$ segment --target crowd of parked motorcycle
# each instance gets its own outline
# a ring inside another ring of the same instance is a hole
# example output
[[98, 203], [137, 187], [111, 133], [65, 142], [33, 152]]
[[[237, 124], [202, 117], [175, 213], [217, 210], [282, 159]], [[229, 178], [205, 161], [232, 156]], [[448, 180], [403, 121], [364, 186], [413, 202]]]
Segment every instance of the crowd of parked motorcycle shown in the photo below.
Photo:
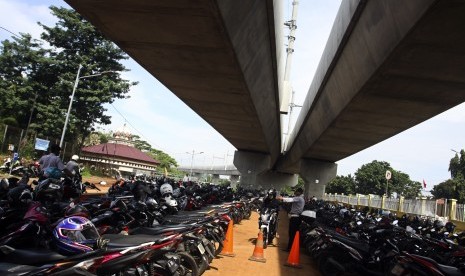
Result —
[[326, 203], [322, 201], [312, 201], [307, 204], [302, 216], [303, 220], [300, 233], [303, 247], [314, 260], [323, 275], [464, 275], [465, 271], [465, 233], [455, 233], [455, 224], [437, 219], [403, 215], [400, 219], [388, 211], [376, 210], [372, 212], [367, 208], [358, 210], [341, 205]]
[[99, 188], [95, 185], [87, 182], [82, 183], [79, 177], [48, 178], [40, 182], [34, 181], [30, 183], [27, 174], [20, 179], [14, 177], [0, 180], [0, 275], [186, 275], [193, 276], [200, 275], [209, 268], [209, 264], [223, 250], [223, 244], [230, 221], [236, 224], [250, 217], [252, 210], [258, 207], [252, 203], [249, 192], [240, 189], [234, 192], [228, 187], [177, 182], [163, 178], [121, 180], [112, 185], [105, 196], [86, 197], [85, 190]]
[[[51, 176], [40, 182], [30, 181], [28, 172], [21, 178], [12, 177], [0, 179], [0, 275], [200, 275], [208, 269], [211, 262], [223, 249], [223, 244], [230, 221], [237, 225], [243, 219], [250, 218], [252, 210], [260, 211], [258, 223], [264, 237], [263, 248], [272, 243], [277, 233], [278, 217], [278, 208], [263, 208], [263, 198], [268, 195], [263, 192], [239, 189], [234, 192], [230, 187], [178, 182], [165, 178], [145, 178], [116, 181], [105, 196], [86, 197], [86, 189], [99, 189], [96, 185], [81, 181], [80, 176]], [[301, 245], [314, 260], [322, 275], [465, 275], [465, 232], [456, 233], [454, 223], [405, 215], [400, 218], [387, 211], [354, 208], [322, 201], [309, 200], [304, 209], [300, 234]]]
[[3, 163], [0, 167], [0, 173], [9, 174], [22, 177], [20, 176], [27, 175], [33, 177], [39, 177], [40, 167], [38, 160], [34, 159], [28, 164], [24, 158], [18, 159], [13, 159], [9, 157], [5, 158], [4, 157]]

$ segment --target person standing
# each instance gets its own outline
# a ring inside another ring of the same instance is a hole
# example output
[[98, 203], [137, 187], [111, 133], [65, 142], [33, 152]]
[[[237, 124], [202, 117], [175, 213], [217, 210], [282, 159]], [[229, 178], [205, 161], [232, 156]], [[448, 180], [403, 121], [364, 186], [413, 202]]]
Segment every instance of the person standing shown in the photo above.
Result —
[[73, 177], [75, 176], [80, 177], [80, 172], [79, 165], [77, 162], [79, 159], [78, 155], [74, 155], [70, 158], [72, 159], [68, 162], [67, 163], [65, 167], [65, 171], [68, 175]]
[[285, 251], [290, 251], [293, 243], [296, 232], [299, 230], [301, 223], [301, 218], [300, 216], [304, 208], [305, 202], [303, 195], [303, 188], [297, 188], [294, 193], [295, 197], [277, 197], [277, 199], [286, 202], [292, 203], [290, 211], [288, 215], [290, 219], [289, 222], [289, 238], [287, 248]]
[[44, 172], [49, 168], [56, 168], [61, 171], [65, 168], [65, 167], [62, 161], [59, 156], [61, 149], [59, 145], [54, 144], [50, 146], [50, 153], [47, 155], [42, 156], [39, 161], [40, 169], [40, 174], [39, 181], [44, 179]]

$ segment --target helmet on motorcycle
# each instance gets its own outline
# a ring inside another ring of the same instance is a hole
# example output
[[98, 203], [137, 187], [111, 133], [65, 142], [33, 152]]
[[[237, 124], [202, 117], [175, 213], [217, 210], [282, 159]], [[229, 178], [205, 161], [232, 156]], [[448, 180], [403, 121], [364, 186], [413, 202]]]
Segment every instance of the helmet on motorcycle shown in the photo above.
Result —
[[0, 185], [0, 190], [6, 190], [4, 191], [8, 190], [9, 186], [9, 182], [8, 179], [4, 178], [2, 180], [1, 178]]
[[162, 196], [169, 193], [171, 194], [173, 193], [173, 189], [171, 185], [168, 183], [164, 183], [160, 188], [160, 192]]
[[448, 221], [445, 225], [446, 230], [451, 233], [453, 233], [454, 230], [456, 226], [455, 224], [449, 221], [449, 223]]
[[63, 197], [63, 186], [60, 184], [56, 184], [50, 179], [46, 179], [42, 181], [34, 188], [34, 196], [35, 200], [42, 201], [52, 201], [50, 202], [60, 201]]
[[71, 158], [71, 160], [78, 161], [79, 160], [79, 156], [77, 155], [73, 155]]
[[147, 206], [148, 206], [150, 210], [155, 210], [158, 204], [156, 200], [154, 198], [148, 197], [150, 198], [147, 198], [146, 202], [145, 202]]
[[77, 254], [92, 251], [97, 244], [97, 242], [100, 237], [93, 223], [86, 218], [77, 216], [73, 216], [62, 219], [53, 230], [53, 237], [59, 253], [67, 255]]
[[70, 204], [65, 210], [65, 217], [78, 216], [88, 218], [90, 217], [90, 214], [87, 208], [82, 205], [78, 204]]
[[433, 224], [434, 227], [437, 228], [441, 228], [445, 226], [444, 222], [441, 220], [435, 220]]
[[133, 195], [134, 195], [134, 199], [144, 201], [147, 197], [148, 194], [151, 193], [150, 189], [146, 186], [144, 182], [140, 181], [136, 181], [133, 186], [131, 190]]
[[17, 207], [26, 205], [33, 200], [33, 196], [31, 191], [27, 185], [23, 185], [10, 189], [7, 195], [8, 200], [10, 204], [11, 205]]

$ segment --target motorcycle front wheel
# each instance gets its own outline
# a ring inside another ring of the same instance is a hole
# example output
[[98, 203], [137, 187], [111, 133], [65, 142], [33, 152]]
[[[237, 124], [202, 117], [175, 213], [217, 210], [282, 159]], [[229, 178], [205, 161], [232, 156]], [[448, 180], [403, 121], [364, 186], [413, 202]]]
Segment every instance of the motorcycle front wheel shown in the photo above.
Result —
[[268, 245], [268, 232], [266, 228], [264, 228], [263, 231], [263, 249], [266, 249]]

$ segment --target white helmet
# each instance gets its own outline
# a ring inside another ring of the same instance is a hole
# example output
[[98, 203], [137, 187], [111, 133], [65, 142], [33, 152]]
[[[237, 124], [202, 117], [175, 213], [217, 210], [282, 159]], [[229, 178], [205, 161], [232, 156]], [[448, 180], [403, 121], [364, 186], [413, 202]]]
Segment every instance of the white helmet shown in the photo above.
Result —
[[77, 155], [73, 155], [71, 158], [71, 160], [78, 161], [79, 160], [79, 156]]
[[164, 183], [160, 188], [160, 192], [162, 196], [168, 193], [169, 193], [173, 194], [173, 190], [172, 186], [168, 183]]

